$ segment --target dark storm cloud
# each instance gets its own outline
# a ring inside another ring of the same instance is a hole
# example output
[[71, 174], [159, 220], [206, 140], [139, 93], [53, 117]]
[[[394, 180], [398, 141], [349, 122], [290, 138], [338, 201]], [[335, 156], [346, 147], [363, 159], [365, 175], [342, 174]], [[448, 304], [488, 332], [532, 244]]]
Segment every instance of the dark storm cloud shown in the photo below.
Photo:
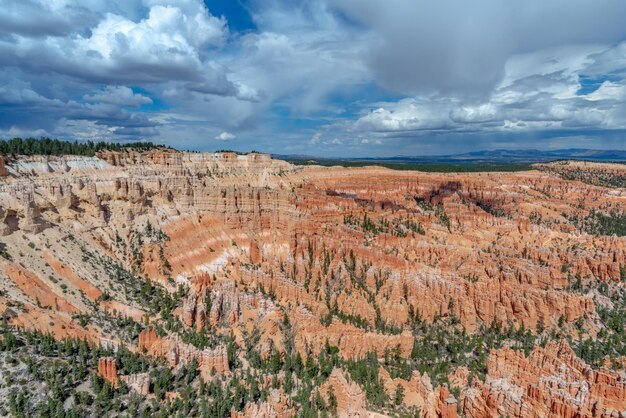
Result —
[[5, 84], [0, 86], [0, 108], [8, 111], [0, 113], [0, 129], [8, 130], [13, 126], [35, 126], [39, 129], [49, 130], [53, 129], [59, 120], [89, 121], [95, 125], [116, 130], [123, 127], [132, 128], [152, 128], [141, 132], [141, 136], [153, 136], [158, 132], [154, 129], [160, 124], [150, 120], [146, 115], [130, 112], [119, 106], [135, 106], [141, 103], [147, 103], [148, 98], [128, 91], [123, 87], [110, 87], [87, 98], [87, 101], [95, 101], [95, 103], [84, 103], [71, 100], [66, 102], [45, 97], [32, 90], [26, 82], [18, 82], [11, 85]]
[[383, 2], [372, 0], [329, 0], [340, 10], [376, 34], [377, 42], [372, 42], [367, 61], [381, 82], [393, 89], [404, 94], [438, 91], [455, 94], [488, 94], [504, 75], [505, 64], [511, 55], [577, 43], [613, 43], [626, 38], [626, 2], [619, 0], [586, 1], [554, 0], [548, 2], [541, 0], [528, 0], [517, 2], [490, 0], [475, 2], [452, 0], [429, 1], [425, 0], [395, 0]]

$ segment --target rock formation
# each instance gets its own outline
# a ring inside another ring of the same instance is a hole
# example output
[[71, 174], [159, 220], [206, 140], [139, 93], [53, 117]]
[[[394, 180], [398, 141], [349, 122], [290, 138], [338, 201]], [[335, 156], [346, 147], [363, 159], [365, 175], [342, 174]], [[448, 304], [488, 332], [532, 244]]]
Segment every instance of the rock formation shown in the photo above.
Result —
[[6, 177], [8, 174], [8, 172], [6, 168], [5, 158], [1, 156], [0, 157], [0, 177]]
[[136, 392], [141, 395], [146, 396], [149, 394], [150, 384], [150, 379], [148, 373], [138, 373], [125, 376], [121, 376], [120, 379], [124, 381], [128, 386], [128, 387]]
[[197, 363], [198, 368], [201, 372], [206, 381], [215, 373], [224, 374], [229, 372], [229, 367], [227, 353], [225, 347], [221, 346], [211, 349], [200, 350], [189, 344], [183, 342], [177, 337], [168, 337], [164, 338], [157, 336], [154, 329], [148, 329], [139, 333], [139, 343], [138, 347], [140, 351], [149, 355], [165, 359], [173, 368], [181, 364], [188, 364], [194, 359]]
[[564, 417], [618, 417], [621, 411], [626, 410], [626, 376], [608, 369], [593, 370], [577, 357], [564, 340], [557, 342], [550, 341], [545, 348], [538, 347], [526, 358], [522, 352], [506, 349], [495, 351], [490, 354], [487, 365], [488, 369], [488, 378], [484, 384], [478, 383], [466, 392], [463, 410], [467, 417], [495, 417], [500, 416], [525, 417], [530, 415]]
[[[591, 234], [585, 226], [595, 213], [623, 213], [626, 190], [613, 184], [622, 174], [620, 167], [568, 165], [514, 173], [422, 173], [378, 168], [298, 167], [262, 154], [184, 153], [167, 150], [102, 152], [95, 157], [22, 157], [0, 162], [0, 313], [10, 310], [10, 325], [53, 333], [59, 338], [73, 336], [114, 347], [123, 343], [139, 353], [163, 360], [175, 370], [195, 360], [203, 378], [239, 376], [230, 364], [250, 365], [246, 356], [258, 353], [259, 361], [284, 360], [291, 350], [304, 361], [334, 350], [342, 361], [362, 359], [372, 352], [381, 362], [393, 349], [403, 361], [412, 356], [418, 326], [444, 326], [469, 338], [496, 324], [509, 332], [546, 337], [557, 332], [575, 342], [608, 332], [602, 313], [617, 306], [611, 298], [623, 289], [626, 266], [626, 238], [611, 234]], [[612, 352], [601, 369], [592, 369], [576, 357], [566, 343], [549, 341], [545, 347], [536, 346], [528, 355], [503, 347], [488, 354], [484, 381], [462, 367], [450, 371], [450, 388], [428, 374], [410, 370], [402, 380], [381, 368], [386, 394], [391, 397], [399, 384], [405, 392], [404, 406], [420, 408], [426, 417], [453, 417], [459, 407], [465, 416], [617, 416], [624, 408], [623, 358]], [[332, 386], [341, 416], [371, 413], [365, 391], [337, 366], [320, 389], [325, 397]], [[292, 395], [278, 391], [262, 402], [253, 402], [232, 416], [298, 416]], [[119, 377], [137, 392], [147, 394], [150, 380], [144, 374]], [[103, 358], [97, 369], [106, 380], [117, 383], [115, 363]], [[111, 317], [133, 323], [131, 335], [110, 331]], [[237, 355], [229, 359], [226, 340]], [[156, 289], [167, 293], [171, 300], [159, 295]]]
[[296, 410], [294, 409], [290, 400], [285, 395], [285, 394], [276, 389], [272, 389], [269, 394], [269, 398], [267, 401], [260, 403], [252, 403], [248, 404], [242, 414], [232, 410], [231, 418], [291, 418], [297, 416]]
[[117, 386], [119, 381], [117, 373], [116, 362], [115, 364], [115, 359], [111, 358], [100, 358], [98, 362], [98, 373], [108, 382], [114, 386]]
[[337, 401], [337, 410], [341, 412], [342, 416], [366, 416], [366, 408], [365, 410], [366, 400], [365, 393], [359, 385], [353, 382], [349, 382], [346, 376], [346, 372], [336, 367], [331, 374], [328, 380], [320, 389], [321, 394], [327, 399], [329, 391], [331, 387]]

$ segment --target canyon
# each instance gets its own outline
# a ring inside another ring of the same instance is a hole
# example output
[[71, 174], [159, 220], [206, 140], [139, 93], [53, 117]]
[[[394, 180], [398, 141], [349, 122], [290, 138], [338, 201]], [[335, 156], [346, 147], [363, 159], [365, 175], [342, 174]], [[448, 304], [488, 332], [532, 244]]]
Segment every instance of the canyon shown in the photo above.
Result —
[[626, 330], [626, 238], [620, 233], [626, 204], [626, 165], [602, 163], [547, 163], [519, 172], [437, 173], [392, 170], [375, 166], [358, 168], [298, 166], [257, 153], [190, 153], [164, 149], [130, 150], [98, 152], [96, 156], [16, 156], [0, 158], [0, 316], [15, 333], [44, 333], [59, 341], [77, 339], [109, 351], [93, 364], [93, 372], [110, 384], [112, 392], [126, 396], [123, 387], [145, 399], [172, 405], [189, 395], [180, 390], [156, 390], [153, 369], [131, 370], [115, 353], [128, 352], [173, 373], [190, 372], [188, 386], [197, 389], [209, 381], [229, 394], [231, 380], [248, 393], [258, 393], [218, 414], [235, 417], [307, 416], [313, 408], [336, 416], [511, 417], [626, 417]]

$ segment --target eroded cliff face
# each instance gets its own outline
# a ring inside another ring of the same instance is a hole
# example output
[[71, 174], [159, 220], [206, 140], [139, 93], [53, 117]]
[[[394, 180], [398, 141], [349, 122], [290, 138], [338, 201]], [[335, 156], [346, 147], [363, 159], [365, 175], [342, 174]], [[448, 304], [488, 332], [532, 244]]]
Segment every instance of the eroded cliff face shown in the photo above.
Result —
[[526, 358], [523, 353], [509, 349], [496, 350], [490, 354], [487, 365], [488, 376], [485, 382], [478, 382], [471, 388], [466, 391], [463, 406], [464, 413], [469, 417], [496, 417], [500, 416], [521, 417], [533, 416], [566, 417], [620, 417], [626, 408], [626, 380], [624, 374], [604, 368], [594, 370], [577, 357], [565, 341], [556, 342], [550, 341], [545, 348], [537, 347]]
[[[575, 357], [566, 341], [535, 348], [529, 356], [507, 348], [495, 349], [488, 355], [484, 380], [459, 370], [455, 377], [460, 397], [422, 371], [415, 347], [422, 337], [415, 329], [441, 324], [469, 336], [480, 335], [495, 324], [523, 335], [550, 337], [554, 332], [573, 341], [594, 337], [606, 327], [597, 310], [611, 308], [615, 302], [597, 286], [620, 291], [626, 267], [626, 239], [586, 234], [575, 221], [596, 212], [623, 211], [626, 191], [567, 179], [543, 172], [448, 174], [391, 171], [380, 168], [296, 167], [265, 155], [199, 154], [157, 150], [148, 152], [102, 152], [96, 157], [21, 157], [0, 166], [0, 290], [0, 313], [10, 311], [9, 322], [21, 328], [52, 331], [57, 338], [75, 336], [111, 346], [125, 345], [142, 354], [162, 360], [175, 369], [195, 362], [204, 380], [237, 372], [233, 368], [255, 368], [248, 356], [256, 353], [262, 362], [297, 354], [302, 361], [322, 357], [331, 347], [346, 365], [373, 353], [382, 361], [393, 350], [397, 362], [406, 361], [415, 369], [402, 379], [381, 366], [381, 383], [391, 403], [399, 386], [404, 389], [399, 405], [421, 409], [424, 416], [455, 416], [458, 409], [468, 416], [608, 416], [624, 409], [624, 376], [608, 369], [594, 370]], [[328, 377], [321, 395], [333, 386], [339, 416], [371, 414], [366, 396], [347, 370], [336, 367]], [[232, 416], [292, 416], [299, 410], [285, 391], [247, 406]], [[116, 329], [110, 318], [125, 318], [137, 324], [140, 333]], [[147, 377], [118, 376], [145, 395]], [[107, 381], [118, 383], [117, 371], [105, 360], [98, 368]], [[230, 359], [224, 338], [232, 339]]]
[[224, 346], [219, 346], [213, 349], [208, 349], [200, 350], [192, 345], [185, 343], [178, 338], [173, 336], [164, 338], [157, 335], [154, 329], [148, 328], [140, 333], [138, 339], [138, 347], [140, 352], [159, 358], [165, 359], [172, 368], [175, 368], [181, 364], [188, 364], [193, 361], [197, 364], [197, 367], [204, 379], [208, 381], [215, 373], [224, 374], [229, 373], [229, 367], [226, 349]]
[[5, 165], [5, 158], [2, 156], [0, 156], [0, 177], [4, 177], [8, 175], [8, 172]]

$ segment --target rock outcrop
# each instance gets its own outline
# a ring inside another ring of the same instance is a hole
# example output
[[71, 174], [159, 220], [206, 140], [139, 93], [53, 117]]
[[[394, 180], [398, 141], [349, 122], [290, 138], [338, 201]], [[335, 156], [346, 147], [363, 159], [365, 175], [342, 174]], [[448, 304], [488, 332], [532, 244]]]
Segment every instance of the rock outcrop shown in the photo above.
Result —
[[282, 392], [276, 389], [272, 389], [269, 393], [268, 400], [260, 403], [253, 403], [247, 404], [245, 410], [240, 413], [232, 410], [231, 418], [291, 418], [297, 416], [297, 412], [289, 398]]
[[0, 156], [0, 177], [5, 177], [8, 175], [8, 171], [6, 168], [5, 158], [2, 156]]
[[136, 392], [141, 395], [146, 396], [150, 393], [150, 379], [148, 373], [138, 373], [125, 376], [121, 376], [120, 379], [126, 383], [128, 387]]
[[570, 417], [620, 417], [620, 411], [626, 411], [626, 377], [622, 374], [606, 369], [593, 370], [577, 357], [567, 343], [563, 340], [559, 342], [549, 342], [545, 348], [536, 347], [527, 358], [522, 352], [506, 349], [498, 350], [491, 353], [488, 360], [488, 376], [485, 383], [477, 383], [466, 392], [463, 410], [467, 417], [495, 417], [499, 416], [522, 417], [533, 416]]
[[138, 347], [140, 351], [149, 355], [165, 359], [173, 368], [181, 364], [188, 364], [194, 359], [197, 363], [198, 370], [200, 370], [204, 379], [207, 380], [216, 373], [223, 374], [230, 372], [228, 361], [226, 347], [220, 346], [213, 349], [208, 348], [200, 350], [190, 344], [184, 343], [178, 336], [169, 336], [164, 338], [157, 336], [155, 329], [148, 329], [141, 332], [139, 336], [139, 343]]
[[114, 358], [100, 358], [98, 362], [98, 373], [108, 382], [114, 386], [117, 386], [119, 382], [117, 371], [116, 363]]
[[337, 410], [343, 417], [362, 417], [367, 416], [366, 403], [366, 395], [362, 388], [354, 382], [350, 382], [346, 377], [346, 372], [339, 368], [335, 368], [330, 375], [328, 380], [320, 389], [320, 393], [328, 400], [330, 390], [336, 398], [337, 406]]

